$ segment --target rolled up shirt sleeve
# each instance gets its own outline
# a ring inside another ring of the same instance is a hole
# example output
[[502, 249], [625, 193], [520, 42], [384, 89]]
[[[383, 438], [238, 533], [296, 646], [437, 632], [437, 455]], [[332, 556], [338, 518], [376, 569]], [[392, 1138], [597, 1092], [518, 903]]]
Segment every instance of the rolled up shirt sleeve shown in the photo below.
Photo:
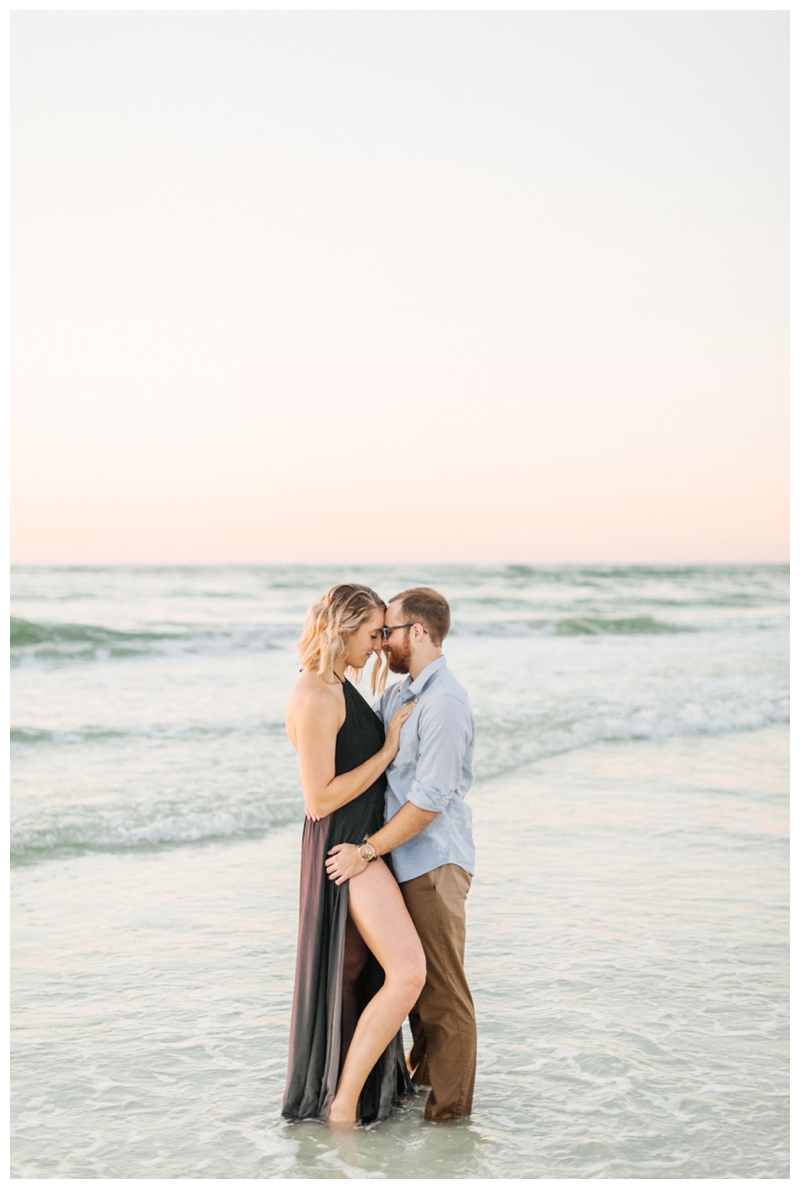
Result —
[[473, 737], [474, 726], [470, 710], [456, 697], [446, 695], [434, 699], [424, 707], [420, 717], [419, 730], [420, 747], [415, 777], [408, 795], [408, 800], [421, 809], [437, 813], [444, 812], [463, 779], [465, 755]]

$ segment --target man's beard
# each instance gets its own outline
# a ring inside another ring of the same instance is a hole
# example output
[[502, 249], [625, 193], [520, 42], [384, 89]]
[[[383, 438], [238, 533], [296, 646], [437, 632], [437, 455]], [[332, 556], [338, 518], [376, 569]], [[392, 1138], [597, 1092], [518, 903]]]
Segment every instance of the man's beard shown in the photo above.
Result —
[[389, 667], [391, 672], [401, 674], [405, 674], [409, 673], [409, 666], [411, 658], [411, 648], [410, 641], [406, 638], [405, 645], [402, 649], [396, 646], [386, 650], [388, 658]]

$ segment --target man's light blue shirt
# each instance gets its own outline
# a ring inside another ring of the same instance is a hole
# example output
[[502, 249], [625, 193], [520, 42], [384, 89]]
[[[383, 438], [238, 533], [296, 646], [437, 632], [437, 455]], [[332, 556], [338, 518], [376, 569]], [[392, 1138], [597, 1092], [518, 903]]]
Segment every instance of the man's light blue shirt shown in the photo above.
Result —
[[409, 880], [447, 863], [456, 863], [470, 874], [474, 874], [475, 849], [472, 834], [472, 814], [464, 799], [471, 785], [475, 734], [474, 720], [466, 690], [448, 669], [445, 656], [433, 660], [413, 681], [410, 676], [390, 687], [374, 707], [386, 726], [399, 706], [417, 697], [418, 703], [402, 729], [398, 754], [386, 771], [385, 821], [389, 820], [407, 801], [438, 815], [420, 833], [392, 851], [391, 857], [398, 883]]

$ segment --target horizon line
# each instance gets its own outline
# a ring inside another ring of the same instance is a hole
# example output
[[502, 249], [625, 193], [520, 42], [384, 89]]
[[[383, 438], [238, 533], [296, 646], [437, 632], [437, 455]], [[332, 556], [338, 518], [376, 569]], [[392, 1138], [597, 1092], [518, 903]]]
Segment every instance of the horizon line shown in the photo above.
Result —
[[105, 562], [96, 561], [54, 562], [43, 561], [23, 562], [9, 561], [10, 569], [26, 568], [79, 569], [117, 568], [221, 568], [284, 567], [288, 566], [323, 568], [338, 566], [343, 568], [398, 567], [433, 567], [440, 568], [470, 566], [485, 568], [510, 567], [541, 568], [558, 567], [628, 567], [669, 568], [693, 566], [790, 566], [791, 559], [740, 559], [714, 560], [627, 561], [621, 560], [587, 561], [527, 561], [517, 560], [495, 561], [480, 561], [473, 559], [454, 561], [414, 561], [405, 559], [396, 561], [294, 561], [290, 560], [272, 561], [196, 561], [191, 562], [171, 561], [127, 561]]

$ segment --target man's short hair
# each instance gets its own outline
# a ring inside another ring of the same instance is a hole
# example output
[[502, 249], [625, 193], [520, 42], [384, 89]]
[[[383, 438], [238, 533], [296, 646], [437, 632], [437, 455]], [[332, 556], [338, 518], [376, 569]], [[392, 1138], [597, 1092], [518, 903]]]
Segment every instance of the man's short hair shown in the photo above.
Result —
[[447, 600], [434, 589], [427, 587], [417, 587], [408, 589], [394, 596], [389, 602], [401, 602], [405, 619], [413, 623], [421, 623], [427, 630], [432, 644], [439, 647], [450, 630], [450, 609]]

